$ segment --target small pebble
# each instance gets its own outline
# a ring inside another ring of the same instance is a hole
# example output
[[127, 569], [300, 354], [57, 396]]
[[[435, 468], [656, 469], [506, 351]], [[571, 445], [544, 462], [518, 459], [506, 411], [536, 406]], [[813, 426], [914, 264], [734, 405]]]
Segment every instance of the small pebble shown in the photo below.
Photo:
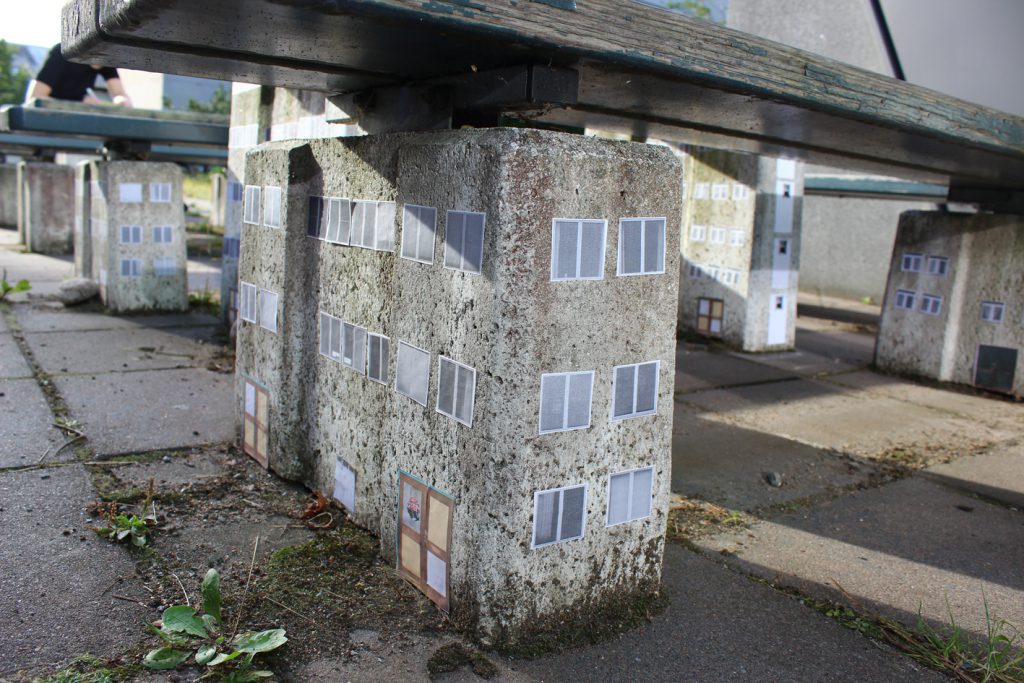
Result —
[[50, 474], [48, 473], [43, 473], [41, 474], [40, 475], [40, 479], [48, 479], [50, 478]]
[[168, 455], [164, 455], [162, 459], [163, 462], [168, 464], [172, 462], [172, 458]]

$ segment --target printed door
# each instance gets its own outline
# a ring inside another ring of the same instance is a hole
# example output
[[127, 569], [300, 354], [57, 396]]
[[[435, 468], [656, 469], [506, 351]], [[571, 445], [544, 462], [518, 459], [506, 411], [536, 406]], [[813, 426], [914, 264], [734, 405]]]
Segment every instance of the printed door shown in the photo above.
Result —
[[249, 379], [245, 378], [245, 391], [243, 425], [243, 451], [248, 454], [264, 467], [268, 467], [268, 429], [269, 395], [266, 389]]
[[454, 501], [448, 497], [405, 474], [400, 472], [399, 483], [399, 495], [398, 573], [423, 592], [443, 611], [449, 611], [449, 599], [448, 594], [449, 580], [450, 544]]
[[767, 341], [768, 345], [779, 345], [787, 343], [788, 314], [786, 297], [781, 295], [771, 295], [771, 306], [768, 319], [768, 337]]
[[697, 332], [707, 336], [721, 336], [724, 313], [724, 301], [719, 299], [699, 298], [698, 303]]

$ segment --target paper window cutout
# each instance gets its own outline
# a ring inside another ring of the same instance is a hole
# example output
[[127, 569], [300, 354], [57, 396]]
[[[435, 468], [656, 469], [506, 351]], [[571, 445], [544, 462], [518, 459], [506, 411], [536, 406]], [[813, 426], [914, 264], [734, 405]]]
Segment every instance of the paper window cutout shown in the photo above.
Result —
[[449, 609], [448, 591], [450, 576], [451, 541], [454, 501], [439, 491], [416, 480], [403, 472], [399, 472], [398, 573], [425, 594], [444, 611]]
[[449, 210], [446, 215], [446, 222], [444, 248], [444, 267], [450, 269], [476, 274], [481, 274], [483, 256], [485, 223], [486, 215], [481, 212], [459, 211]]
[[555, 373], [542, 374], [541, 381], [539, 429], [540, 434], [590, 428], [591, 424], [592, 392], [595, 372], [590, 371]]
[[712, 265], [707, 267], [705, 273], [707, 279], [714, 281], [718, 281], [719, 278], [720, 268]]
[[156, 276], [173, 276], [177, 274], [177, 263], [175, 257], [162, 256], [154, 258], [154, 270]]
[[711, 188], [711, 199], [717, 201], [729, 199], [729, 185], [726, 183], [714, 183]]
[[901, 260], [901, 271], [906, 272], [920, 272], [922, 267], [923, 255], [914, 253], [903, 253]]
[[619, 524], [649, 517], [652, 511], [653, 485], [654, 471], [652, 466], [609, 475], [608, 505], [606, 526], [610, 527]]
[[941, 296], [929, 294], [922, 294], [921, 301], [921, 311], [930, 315], [940, 315], [943, 297]]
[[693, 199], [708, 199], [710, 194], [710, 184], [705, 182], [694, 184], [694, 188]]
[[143, 201], [142, 187], [142, 183], [119, 183], [119, 199], [121, 203], [139, 203]]
[[258, 301], [259, 305], [259, 325], [265, 329], [276, 333], [278, 330], [278, 294], [269, 290], [260, 288], [259, 293]]
[[253, 225], [259, 225], [261, 188], [258, 186], [251, 186], [247, 185], [244, 189], [243, 223]]
[[171, 202], [172, 188], [172, 183], [149, 183], [150, 195], [150, 201], [153, 203], [167, 203]]
[[243, 185], [236, 181], [232, 180], [228, 182], [228, 200], [232, 202], [237, 202], [239, 203], [243, 201]]
[[384, 384], [388, 384], [389, 352], [390, 341], [388, 337], [379, 334], [369, 333], [367, 341], [367, 376], [372, 380]]
[[403, 209], [401, 257], [407, 259], [426, 264], [433, 264], [436, 235], [436, 218], [437, 210], [433, 207], [405, 204]]
[[344, 345], [343, 324], [341, 319], [321, 311], [320, 314], [320, 353], [330, 359], [339, 363], [343, 363], [343, 349]]
[[352, 211], [351, 204], [348, 199], [331, 197], [326, 199], [326, 212], [324, 218], [325, 227], [324, 234], [326, 242], [347, 245], [351, 243], [351, 227]]
[[619, 221], [619, 250], [617, 275], [623, 276], [665, 273], [665, 230], [666, 220], [662, 218], [626, 218]]
[[740, 183], [734, 183], [732, 186], [732, 199], [738, 201], [746, 200], [749, 195], [749, 189], [747, 185]]
[[265, 468], [268, 466], [268, 449], [269, 395], [268, 391], [248, 378], [244, 378], [243, 443], [243, 451], [249, 455]]
[[724, 301], [720, 299], [704, 298], [698, 298], [697, 332], [706, 336], [721, 336], [723, 326], [724, 312]]
[[325, 208], [325, 198], [320, 196], [310, 196], [309, 201], [307, 217], [307, 236], [317, 239], [326, 239], [326, 228], [324, 206]]
[[223, 245], [223, 256], [229, 258], [238, 259], [240, 254], [240, 240], [235, 237], [225, 237]]
[[257, 321], [257, 293], [259, 289], [254, 285], [240, 280], [240, 302], [239, 317], [244, 321], [255, 324]]
[[153, 242], [157, 244], [168, 244], [173, 242], [173, 233], [172, 226], [154, 226], [152, 230]]
[[710, 230], [710, 235], [709, 242], [715, 244], [725, 244], [726, 240], [726, 229], [721, 227], [712, 227]]
[[603, 220], [565, 219], [554, 219], [552, 231], [552, 254], [551, 281], [584, 280], [602, 280], [604, 275], [605, 249], [607, 222]]
[[142, 260], [137, 258], [124, 258], [120, 260], [120, 274], [124, 277], [141, 277], [142, 271]]
[[996, 391], [1007, 392], [1013, 391], [1018, 357], [1018, 350], [1013, 348], [983, 345], [979, 345], [975, 367], [974, 382], [976, 386]]
[[745, 232], [741, 230], [732, 230], [730, 233], [730, 246], [742, 247], [745, 243]]
[[120, 229], [119, 244], [142, 244], [142, 230], [141, 226], [133, 225], [122, 225]]
[[438, 392], [436, 408], [437, 412], [445, 415], [467, 426], [472, 427], [475, 392], [476, 371], [472, 368], [443, 356], [439, 356]]
[[282, 189], [278, 186], [266, 186], [264, 189], [264, 223], [265, 227], [278, 228], [282, 227]]
[[350, 513], [356, 513], [356, 504], [355, 500], [356, 492], [356, 474], [353, 468], [343, 459], [340, 456], [336, 458], [334, 476], [334, 486], [333, 497]]
[[916, 292], [908, 290], [897, 289], [894, 304], [895, 308], [906, 310], [913, 310], [916, 302]]
[[424, 350], [400, 341], [399, 340], [396, 364], [396, 379], [395, 390], [426, 407], [429, 384], [430, 353]]
[[981, 320], [986, 322], [1003, 323], [1005, 312], [1005, 304], [1001, 302], [985, 301], [981, 303]]
[[351, 211], [350, 216], [350, 235], [347, 243], [352, 245], [380, 251], [393, 251], [396, 210], [395, 202], [358, 200], [350, 202]]
[[741, 271], [737, 269], [733, 269], [729, 268], [722, 271], [723, 275], [722, 280], [724, 284], [737, 286], [740, 284], [741, 276]]
[[361, 374], [365, 374], [366, 340], [366, 328], [343, 321], [342, 326], [342, 365]]
[[707, 226], [698, 224], [692, 224], [690, 231], [690, 242], [705, 242], [707, 235]]
[[657, 409], [657, 397], [659, 382], [660, 360], [645, 363], [616, 366], [613, 371], [613, 402], [611, 419], [614, 421], [656, 414]]
[[776, 177], [779, 179], [795, 180], [796, 176], [796, 160], [788, 159], [777, 159], [776, 164]]
[[703, 267], [701, 264], [691, 263], [688, 266], [688, 277], [691, 279], [700, 279], [703, 275]]
[[427, 561], [426, 582], [429, 587], [443, 597], [447, 597], [447, 565], [445, 561], [429, 550], [426, 553]]
[[941, 277], [946, 275], [948, 271], [948, 265], [949, 261], [948, 257], [930, 256], [927, 259], [927, 269], [929, 274], [932, 275]]
[[537, 548], [556, 543], [582, 538], [584, 534], [587, 490], [587, 484], [535, 492], [534, 524], [531, 548]]

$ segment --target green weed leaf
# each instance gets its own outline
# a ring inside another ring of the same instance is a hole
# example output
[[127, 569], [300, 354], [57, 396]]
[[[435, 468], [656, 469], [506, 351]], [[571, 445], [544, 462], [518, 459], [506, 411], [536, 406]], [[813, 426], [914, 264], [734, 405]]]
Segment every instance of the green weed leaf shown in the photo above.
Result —
[[188, 643], [188, 637], [177, 633], [165, 631], [161, 629], [158, 629], [151, 624], [147, 624], [147, 629], [171, 645], [183, 645]]
[[283, 629], [271, 629], [255, 633], [250, 632], [243, 633], [236, 637], [232, 644], [235, 649], [240, 652], [253, 653], [265, 652], [273, 650], [285, 644], [288, 640]]
[[221, 606], [220, 579], [219, 574], [216, 569], [210, 568], [206, 574], [201, 585], [203, 597], [203, 609], [207, 614], [212, 615], [218, 624], [222, 623]]
[[215, 666], [232, 660], [244, 653], [237, 651], [230, 654], [226, 653], [221, 653], [208, 662], [207, 661], [207, 666]]
[[174, 606], [165, 610], [163, 614], [163, 626], [164, 630], [174, 632], [183, 632], [203, 638], [209, 637], [205, 625], [201, 619], [196, 616], [196, 609], [186, 606]]
[[195, 655], [195, 662], [200, 665], [208, 664], [217, 654], [217, 649], [213, 646], [206, 645], [199, 647]]
[[166, 647], [149, 651], [143, 661], [143, 665], [148, 668], [156, 670], [168, 670], [173, 669], [182, 663], [190, 656], [190, 652], [183, 650], [178, 650]]

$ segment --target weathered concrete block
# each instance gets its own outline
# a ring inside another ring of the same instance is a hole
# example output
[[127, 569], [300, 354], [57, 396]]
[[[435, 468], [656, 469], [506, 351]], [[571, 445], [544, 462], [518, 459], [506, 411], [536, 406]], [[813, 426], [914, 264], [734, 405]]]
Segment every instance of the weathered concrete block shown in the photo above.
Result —
[[240, 273], [242, 286], [237, 356], [239, 411], [245, 449], [283, 475], [332, 492], [360, 523], [380, 534], [383, 549], [403, 574], [464, 625], [493, 641], [511, 642], [569, 616], [651, 595], [659, 585], [669, 493], [681, 176], [678, 162], [663, 148], [530, 130], [494, 129], [271, 143], [248, 153]]
[[210, 220], [213, 225], [220, 226], [224, 226], [225, 222], [225, 215], [227, 200], [227, 178], [225, 174], [221, 173], [215, 173], [211, 175], [211, 213]]
[[1021, 216], [910, 211], [900, 217], [876, 347], [876, 363], [882, 370], [916, 375], [1010, 393], [1024, 394], [1024, 374], [1019, 357], [1024, 344], [1024, 220]]
[[685, 214], [681, 241], [684, 261], [680, 275], [679, 330], [722, 339], [746, 352], [787, 350], [794, 347], [802, 197], [802, 166], [799, 162], [718, 151], [695, 149], [685, 160]]
[[72, 253], [74, 220], [74, 167], [50, 163], [22, 161], [18, 166], [19, 205], [18, 218], [19, 233], [29, 251], [42, 254], [61, 255]]
[[100, 291], [99, 285], [93, 280], [81, 277], [77, 277], [65, 281], [60, 284], [56, 296], [57, 300], [64, 304], [69, 306], [79, 304], [89, 300], [99, 295]]
[[83, 269], [90, 260], [90, 272], [82, 274], [99, 282], [103, 303], [113, 312], [161, 311], [179, 311], [188, 309], [187, 268], [181, 169], [174, 163], [122, 161], [89, 162], [89, 169], [79, 170], [79, 181], [88, 180], [87, 194], [90, 210], [88, 221], [82, 216]]
[[13, 164], [0, 164], [0, 227], [13, 228], [18, 225], [18, 211], [17, 166]]

